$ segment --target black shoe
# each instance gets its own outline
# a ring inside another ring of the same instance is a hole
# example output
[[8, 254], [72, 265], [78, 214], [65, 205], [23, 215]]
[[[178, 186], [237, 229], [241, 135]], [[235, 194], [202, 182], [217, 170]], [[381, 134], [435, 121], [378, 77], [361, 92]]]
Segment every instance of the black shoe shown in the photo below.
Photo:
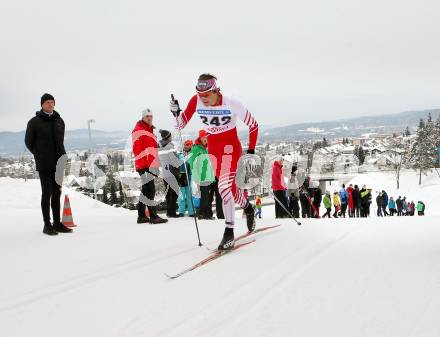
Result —
[[198, 218], [200, 220], [214, 220], [214, 217], [206, 216], [208, 215], [199, 215]]
[[234, 233], [233, 228], [230, 228], [226, 227], [224, 233], [222, 240], [218, 248], [219, 251], [224, 251], [232, 249], [234, 246], [235, 241], [234, 238]]
[[43, 232], [43, 233], [47, 235], [52, 236], [58, 235], [58, 232], [54, 230], [55, 229], [51, 226], [53, 225], [44, 225]]
[[180, 213], [179, 212], [178, 217], [184, 217], [184, 214]]
[[180, 216], [176, 214], [167, 214], [167, 217], [170, 218], [177, 218]]
[[246, 217], [247, 227], [249, 232], [253, 232], [255, 230], [256, 224], [255, 218], [254, 213], [255, 215], [255, 210], [253, 206], [249, 203], [248, 204], [245, 208], [244, 211], [246, 215]]
[[141, 217], [138, 217], [137, 219], [137, 223], [140, 224], [144, 223], [148, 223], [150, 222], [150, 218], [149, 218], [145, 216]]
[[62, 223], [60, 222], [61, 223], [57, 223], [53, 224], [53, 230], [54, 230], [59, 233], [71, 233], [73, 231], [72, 229], [67, 227]]
[[155, 216], [150, 218], [150, 224], [159, 224], [168, 222], [168, 219], [164, 219], [158, 216]]

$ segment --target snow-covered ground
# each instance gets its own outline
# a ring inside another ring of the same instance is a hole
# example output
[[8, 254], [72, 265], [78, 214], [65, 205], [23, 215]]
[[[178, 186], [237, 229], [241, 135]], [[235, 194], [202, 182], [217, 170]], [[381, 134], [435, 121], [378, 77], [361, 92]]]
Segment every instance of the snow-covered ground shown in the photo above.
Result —
[[412, 201], [416, 204], [420, 200], [426, 204], [426, 214], [433, 215], [440, 215], [440, 207], [438, 207], [440, 199], [440, 175], [435, 171], [429, 172], [425, 175], [422, 175], [422, 184], [418, 185], [419, 179], [419, 174], [413, 171], [406, 171], [402, 170], [400, 174], [400, 188], [397, 190], [396, 178], [394, 172], [375, 172], [360, 174], [347, 181], [339, 182], [334, 182], [326, 188], [332, 193], [341, 189], [341, 183], [357, 185], [361, 188], [365, 184], [368, 188], [372, 188], [372, 213], [375, 214], [377, 208], [375, 199], [378, 191], [385, 190], [389, 196], [396, 199], [400, 196], [405, 197], [408, 202]]
[[[309, 337], [440, 337], [440, 214], [435, 204], [440, 196], [440, 182], [433, 176], [419, 189], [416, 176], [408, 180], [406, 194], [418, 199], [418, 192], [426, 192], [427, 216], [356, 219], [305, 219], [300, 227], [290, 220], [274, 220], [272, 206], [263, 208], [263, 218], [257, 225], [283, 224], [278, 229], [256, 235], [256, 242], [175, 280], [168, 280], [163, 273], [175, 273], [209, 255], [208, 250], [198, 247], [193, 221], [187, 218], [175, 220], [163, 225], [137, 225], [135, 212], [106, 206], [73, 191], [69, 192], [74, 219], [78, 226], [74, 233], [49, 237], [42, 234], [39, 182], [0, 178], [0, 268], [0, 336], [91, 337], [175, 336], [268, 337], [294, 336]], [[223, 221], [199, 222], [202, 240], [205, 246], [216, 247], [223, 231]], [[353, 181], [389, 191], [393, 182], [385, 173], [357, 176]], [[241, 214], [237, 212], [237, 233], [246, 231]]]

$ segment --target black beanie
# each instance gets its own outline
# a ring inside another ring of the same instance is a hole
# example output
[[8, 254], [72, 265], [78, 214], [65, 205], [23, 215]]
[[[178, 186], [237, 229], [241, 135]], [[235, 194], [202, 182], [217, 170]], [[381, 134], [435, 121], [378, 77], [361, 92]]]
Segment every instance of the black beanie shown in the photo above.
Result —
[[166, 130], [159, 130], [159, 132], [161, 136], [162, 139], [165, 140], [169, 138], [170, 136], [171, 138], [171, 134], [170, 131]]
[[51, 94], [45, 93], [41, 98], [41, 107], [45, 101], [49, 100], [53, 100], [55, 103], [55, 99], [54, 98]]

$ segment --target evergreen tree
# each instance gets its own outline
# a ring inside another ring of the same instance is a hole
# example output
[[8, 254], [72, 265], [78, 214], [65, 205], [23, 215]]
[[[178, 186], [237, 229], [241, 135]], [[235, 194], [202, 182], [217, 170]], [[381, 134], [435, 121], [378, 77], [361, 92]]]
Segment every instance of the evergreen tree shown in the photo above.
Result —
[[407, 137], [411, 135], [411, 133], [409, 127], [407, 126], [404, 132], [404, 136]]
[[419, 184], [421, 184], [421, 178], [422, 174], [434, 167], [436, 163], [437, 159], [437, 150], [438, 136], [437, 138], [435, 123], [433, 122], [431, 114], [429, 114], [426, 124], [423, 119], [421, 119], [418, 126], [416, 134], [416, 139], [411, 151], [412, 157], [413, 168], [419, 171]]
[[365, 160], [365, 152], [362, 146], [356, 146], [354, 150], [354, 155], [357, 157], [359, 161], [359, 165], [363, 165]]
[[107, 193], [107, 189], [104, 185], [103, 190], [103, 197], [102, 202], [106, 204], [110, 203], [109, 202], [108, 196]]
[[116, 184], [114, 180], [113, 180], [110, 185], [110, 197], [109, 201], [111, 205], [112, 205], [116, 204], [118, 200], [117, 201], [116, 188]]
[[328, 147], [329, 145], [329, 144], [326, 138], [324, 136], [322, 142], [322, 147]]
[[119, 204], [122, 205], [124, 204], [125, 200], [125, 195], [124, 195], [122, 183], [119, 183]]

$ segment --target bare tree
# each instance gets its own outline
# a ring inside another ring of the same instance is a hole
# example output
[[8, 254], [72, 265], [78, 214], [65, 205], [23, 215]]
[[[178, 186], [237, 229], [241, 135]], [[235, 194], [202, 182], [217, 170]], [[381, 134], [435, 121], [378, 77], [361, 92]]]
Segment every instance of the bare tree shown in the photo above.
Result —
[[410, 138], [404, 137], [393, 136], [389, 141], [386, 147], [386, 153], [387, 153], [396, 177], [396, 185], [398, 190], [400, 187], [400, 174], [402, 167], [409, 167], [412, 159], [412, 153], [411, 149], [412, 147]]

